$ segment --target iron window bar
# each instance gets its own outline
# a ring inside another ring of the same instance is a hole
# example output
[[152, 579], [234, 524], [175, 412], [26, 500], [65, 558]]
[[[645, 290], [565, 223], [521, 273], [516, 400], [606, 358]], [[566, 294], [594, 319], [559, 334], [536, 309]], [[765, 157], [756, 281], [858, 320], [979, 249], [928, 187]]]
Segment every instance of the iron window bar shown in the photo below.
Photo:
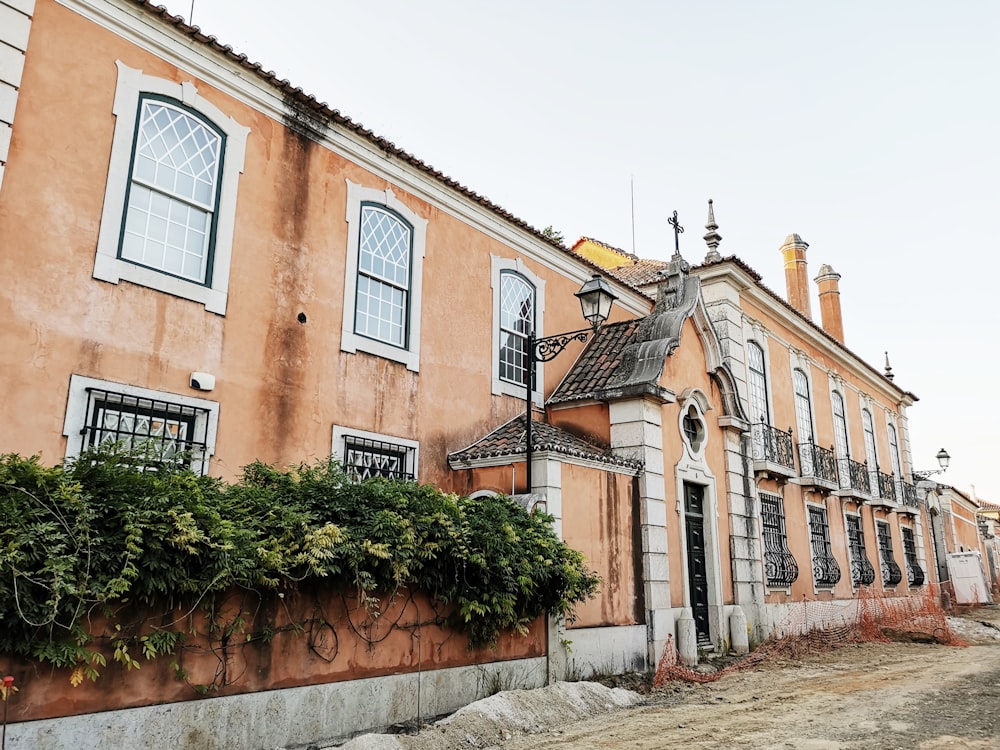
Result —
[[885, 586], [894, 586], [898, 584], [902, 581], [902, 572], [900, 568], [893, 558], [890, 530], [888, 524], [884, 522], [877, 522], [877, 532], [882, 573], [882, 581]]
[[753, 425], [752, 430], [753, 440], [754, 460], [771, 462], [795, 470], [792, 434], [791, 429], [786, 432], [768, 425], [764, 421]]
[[852, 583], [855, 588], [865, 585], [871, 585], [875, 579], [875, 569], [867, 557], [863, 534], [861, 527], [861, 520], [859, 516], [847, 515], [847, 529], [850, 557], [850, 563], [852, 579]]
[[395, 480], [413, 481], [414, 475], [409, 465], [411, 448], [390, 442], [353, 436], [344, 436], [344, 468], [355, 481], [362, 481], [377, 477]]
[[787, 539], [783, 512], [779, 496], [760, 493], [761, 503], [761, 524], [764, 543], [764, 558], [765, 578], [768, 586], [787, 588], [797, 579], [799, 571], [797, 563], [787, 546]]
[[131, 395], [88, 386], [87, 418], [80, 432], [83, 437], [83, 446], [88, 449], [106, 445], [116, 445], [141, 455], [137, 469], [151, 470], [163, 465], [173, 464], [189, 468], [199, 474], [206, 474], [208, 454], [207, 445], [208, 409], [152, 398]]
[[912, 530], [905, 527], [901, 529], [903, 542], [904, 558], [907, 574], [907, 582], [910, 587], [917, 587], [922, 586], [925, 582], [925, 574], [917, 559], [914, 538]]
[[813, 556], [813, 570], [814, 582], [819, 586], [832, 586], [839, 582], [842, 574], [839, 564], [833, 556], [830, 541], [828, 524], [825, 509], [811, 507], [808, 509], [809, 515], [810, 539]]

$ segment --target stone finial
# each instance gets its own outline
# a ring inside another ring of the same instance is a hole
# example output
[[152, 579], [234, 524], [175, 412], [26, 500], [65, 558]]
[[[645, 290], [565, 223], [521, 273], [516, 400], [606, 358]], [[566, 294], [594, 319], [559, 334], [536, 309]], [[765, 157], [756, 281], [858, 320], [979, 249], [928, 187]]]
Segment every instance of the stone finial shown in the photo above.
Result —
[[892, 372], [892, 368], [889, 360], [888, 353], [886, 350], [885, 355], [885, 369], [884, 376], [890, 381], [894, 379], [894, 375]]
[[709, 263], [721, 261], [722, 257], [717, 249], [723, 237], [718, 232], [718, 226], [714, 217], [713, 200], [709, 198], [708, 203], [708, 219], [705, 227], [708, 231], [704, 236], [704, 240], [710, 249], [705, 258], [705, 263]]

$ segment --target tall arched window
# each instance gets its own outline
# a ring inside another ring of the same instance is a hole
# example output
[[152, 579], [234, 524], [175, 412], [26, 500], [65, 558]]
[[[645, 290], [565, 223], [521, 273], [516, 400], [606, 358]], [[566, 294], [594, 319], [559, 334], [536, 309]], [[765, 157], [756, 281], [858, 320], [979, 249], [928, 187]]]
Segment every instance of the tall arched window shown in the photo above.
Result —
[[896, 479], [898, 482], [902, 477], [901, 464], [897, 434], [894, 424], [889, 423], [887, 426], [888, 440], [890, 451], [890, 460], [892, 465], [892, 469]]
[[793, 384], [795, 396], [795, 409], [799, 443], [813, 443], [814, 437], [811, 409], [811, 403], [808, 380], [804, 372], [796, 367], [793, 371]]
[[172, 100], [148, 96], [141, 98], [139, 122], [136, 132], [130, 180], [127, 190], [124, 226], [119, 252], [122, 259], [201, 284], [211, 285], [211, 256], [214, 240], [224, 136], [215, 124]]
[[748, 385], [750, 408], [750, 420], [754, 423], [770, 424], [770, 417], [767, 398], [767, 380], [764, 354], [763, 350], [756, 342], [750, 341], [747, 346], [748, 374]]
[[527, 367], [526, 350], [528, 334], [533, 330], [535, 314], [535, 289], [522, 275], [511, 271], [502, 271], [500, 282], [500, 297], [499, 376], [501, 380], [519, 385], [526, 385]]
[[834, 391], [832, 395], [832, 402], [834, 422], [835, 448], [838, 458], [849, 458], [849, 448], [845, 406], [843, 398], [839, 392]]
[[354, 333], [406, 349], [408, 337], [410, 274], [412, 247], [412, 227], [396, 213], [383, 206], [365, 203], [361, 208], [361, 217]]
[[[878, 463], [873, 422], [871, 412], [867, 409], [862, 409], [862, 419], [867, 462], [870, 475], [874, 478], [878, 468]], [[877, 488], [877, 481], [871, 489], [874, 494]]]

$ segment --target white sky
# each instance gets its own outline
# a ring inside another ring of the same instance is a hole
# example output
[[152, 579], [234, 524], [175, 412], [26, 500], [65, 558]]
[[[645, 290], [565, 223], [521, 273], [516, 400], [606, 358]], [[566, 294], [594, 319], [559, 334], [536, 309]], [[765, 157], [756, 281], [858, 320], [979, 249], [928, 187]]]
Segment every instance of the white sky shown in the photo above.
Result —
[[[940, 480], [1000, 502], [1000, 480], [991, 468], [1000, 456], [1000, 439], [992, 419], [1000, 413], [996, 373], [998, 342], [996, 235], [1000, 49], [1000, 2], [980, 1], [723, 2], [551, 0], [485, 2], [450, 0], [344, 1], [195, 0], [193, 22], [207, 32], [538, 228], [553, 225], [571, 242], [583, 234], [631, 251], [633, 244], [629, 180], [634, 180], [635, 250], [641, 257], [669, 258], [674, 240], [665, 221], [676, 209], [686, 230], [680, 250], [691, 263], [703, 260], [707, 198], [714, 198], [723, 255], [737, 255], [763, 275], [764, 283], [783, 296], [785, 288], [780, 244], [793, 231], [809, 243], [810, 279], [824, 262], [840, 273], [846, 345], [881, 370], [887, 349], [898, 384], [921, 398], [908, 412], [915, 468], [936, 469], [935, 453], [944, 446], [952, 456], [951, 468]], [[187, 18], [191, 0], [169, 0], [168, 9]]]

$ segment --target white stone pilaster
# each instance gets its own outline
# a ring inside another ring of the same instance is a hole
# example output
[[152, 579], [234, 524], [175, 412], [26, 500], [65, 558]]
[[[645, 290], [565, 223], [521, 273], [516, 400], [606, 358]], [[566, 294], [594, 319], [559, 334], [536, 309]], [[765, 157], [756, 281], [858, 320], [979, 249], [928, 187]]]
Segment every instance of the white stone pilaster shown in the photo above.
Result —
[[14, 118], [18, 94], [20, 88], [34, 7], [34, 0], [0, 0], [0, 190], [9, 156], [9, 148], [14, 126]]
[[645, 467], [639, 481], [639, 499], [641, 539], [642, 581], [645, 606], [649, 665], [654, 667], [673, 631], [673, 617], [670, 610], [669, 563], [667, 555], [666, 515], [661, 404], [653, 399], [629, 400], [610, 404], [611, 446], [614, 453], [643, 460]]

